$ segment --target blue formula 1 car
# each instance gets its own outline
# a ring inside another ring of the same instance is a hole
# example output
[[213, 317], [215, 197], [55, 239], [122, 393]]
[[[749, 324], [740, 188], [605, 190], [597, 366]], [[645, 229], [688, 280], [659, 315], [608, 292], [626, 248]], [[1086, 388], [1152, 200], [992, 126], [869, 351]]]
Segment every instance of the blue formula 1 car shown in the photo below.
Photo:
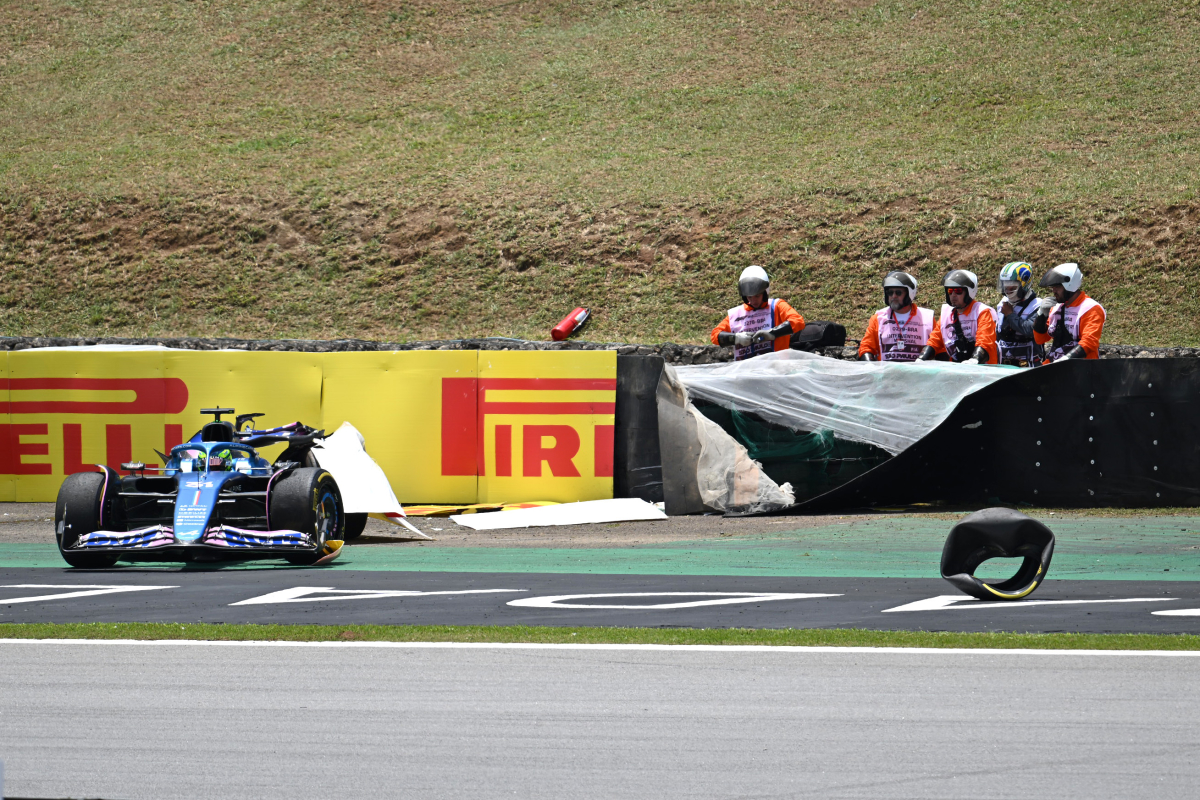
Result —
[[[127, 476], [101, 464], [101, 471], [68, 475], [59, 490], [55, 511], [56, 537], [60, 553], [69, 565], [85, 568], [108, 568], [121, 558], [164, 560], [210, 560], [217, 556], [283, 557], [293, 564], [308, 565], [326, 563], [338, 555], [347, 531], [347, 518], [338, 486], [332, 475], [319, 467], [310, 449], [325, 433], [297, 423], [266, 430], [242, 429], [262, 414], [237, 414], [235, 424], [220, 417], [235, 414], [233, 408], [202, 409], [214, 418], [187, 442], [173, 447], [160, 469], [133, 462], [121, 465]], [[288, 446], [273, 463], [261, 457], [255, 448], [282, 443]], [[360, 532], [366, 516], [349, 524]]]

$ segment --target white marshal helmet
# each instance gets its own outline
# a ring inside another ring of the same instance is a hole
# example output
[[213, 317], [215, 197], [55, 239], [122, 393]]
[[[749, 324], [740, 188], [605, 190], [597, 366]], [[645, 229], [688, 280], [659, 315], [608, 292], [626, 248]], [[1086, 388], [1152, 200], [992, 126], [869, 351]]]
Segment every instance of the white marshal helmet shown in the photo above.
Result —
[[1045, 288], [1061, 284], [1067, 292], [1076, 292], [1081, 288], [1083, 275], [1077, 263], [1063, 263], [1047, 271], [1041, 279], [1039, 285]]
[[907, 272], [899, 271], [894, 271], [888, 273], [884, 280], [882, 285], [885, 291], [885, 304], [886, 302], [886, 289], [891, 288], [902, 288], [908, 290], [908, 298], [910, 303], [915, 303], [917, 298], [918, 284], [916, 277]]
[[756, 265], [751, 265], [744, 269], [739, 278], [738, 284], [739, 292], [743, 299], [765, 292], [769, 288], [770, 280], [764, 268]]
[[957, 269], [948, 273], [943, 280], [943, 286], [947, 288], [966, 288], [969, 300], [975, 300], [978, 289], [979, 282], [976, 274], [967, 270]]

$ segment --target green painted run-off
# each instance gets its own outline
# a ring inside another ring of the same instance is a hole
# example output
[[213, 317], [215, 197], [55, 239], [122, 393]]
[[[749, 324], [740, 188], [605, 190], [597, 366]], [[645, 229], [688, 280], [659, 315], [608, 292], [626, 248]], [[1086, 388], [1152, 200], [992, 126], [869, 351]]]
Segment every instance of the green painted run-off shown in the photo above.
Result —
[[[348, 546], [345, 555], [328, 568], [338, 570], [459, 572], [834, 577], [937, 578], [942, 543], [952, 523], [940, 520], [885, 517], [806, 529], [782, 530], [769, 535], [616, 548], [442, 547], [416, 544]], [[1138, 517], [1048, 519], [1058, 541], [1049, 577], [1060, 579], [1122, 580], [1200, 580], [1200, 517]], [[4, 544], [0, 546], [0, 567], [66, 568], [53, 544]], [[257, 561], [188, 565], [187, 570], [236, 569], [313, 569], [289, 567], [282, 561]], [[179, 568], [179, 563], [122, 564], [129, 568]], [[999, 565], [982, 577], [1001, 577], [1006, 567]]]

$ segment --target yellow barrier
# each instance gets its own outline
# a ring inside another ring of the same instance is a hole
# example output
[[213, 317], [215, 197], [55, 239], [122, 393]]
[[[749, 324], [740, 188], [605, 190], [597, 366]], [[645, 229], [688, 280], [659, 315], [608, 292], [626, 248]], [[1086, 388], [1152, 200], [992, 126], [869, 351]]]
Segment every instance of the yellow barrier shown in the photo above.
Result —
[[329, 353], [324, 355], [323, 413], [318, 424], [331, 433], [348, 420], [364, 435], [368, 452], [382, 466], [401, 502], [477, 503], [477, 479], [475, 474], [445, 474], [442, 469], [443, 383], [461, 381], [474, 382], [478, 371], [476, 351], [418, 351], [400, 352]]
[[479, 351], [477, 450], [480, 457], [478, 502], [487, 503], [540, 499], [564, 502], [612, 497], [613, 430], [615, 410], [616, 358], [613, 352], [539, 352]]
[[[53, 501], [64, 476], [102, 462], [115, 468], [130, 459], [160, 465], [159, 454], [190, 437], [203, 424], [199, 409], [220, 405], [267, 413], [255, 426], [274, 426], [297, 420], [332, 431], [348, 420], [360, 430], [402, 502], [455, 503], [586, 500], [611, 497], [616, 358], [613, 352], [414, 351], [312, 354], [283, 352], [30, 350], [4, 353], [0, 365], [3, 387], [0, 440], [0, 500]], [[279, 446], [264, 451], [269, 458], [279, 453]]]

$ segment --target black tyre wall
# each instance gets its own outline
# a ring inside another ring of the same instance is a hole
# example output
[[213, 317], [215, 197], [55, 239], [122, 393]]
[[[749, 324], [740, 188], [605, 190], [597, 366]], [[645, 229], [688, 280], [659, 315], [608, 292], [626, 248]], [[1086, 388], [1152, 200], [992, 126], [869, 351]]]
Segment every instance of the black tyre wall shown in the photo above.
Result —
[[614, 428], [613, 497], [636, 497], [651, 502], [663, 502], [662, 458], [660, 454], [658, 430], [658, 415], [656, 391], [665, 360], [658, 356], [617, 356], [616, 410]]
[[790, 513], [938, 501], [966, 504], [1053, 507], [1192, 507], [1200, 505], [1200, 358], [1138, 359], [1074, 360], [1014, 373], [964, 398], [940, 425], [903, 452], [848, 483], [791, 509]]

